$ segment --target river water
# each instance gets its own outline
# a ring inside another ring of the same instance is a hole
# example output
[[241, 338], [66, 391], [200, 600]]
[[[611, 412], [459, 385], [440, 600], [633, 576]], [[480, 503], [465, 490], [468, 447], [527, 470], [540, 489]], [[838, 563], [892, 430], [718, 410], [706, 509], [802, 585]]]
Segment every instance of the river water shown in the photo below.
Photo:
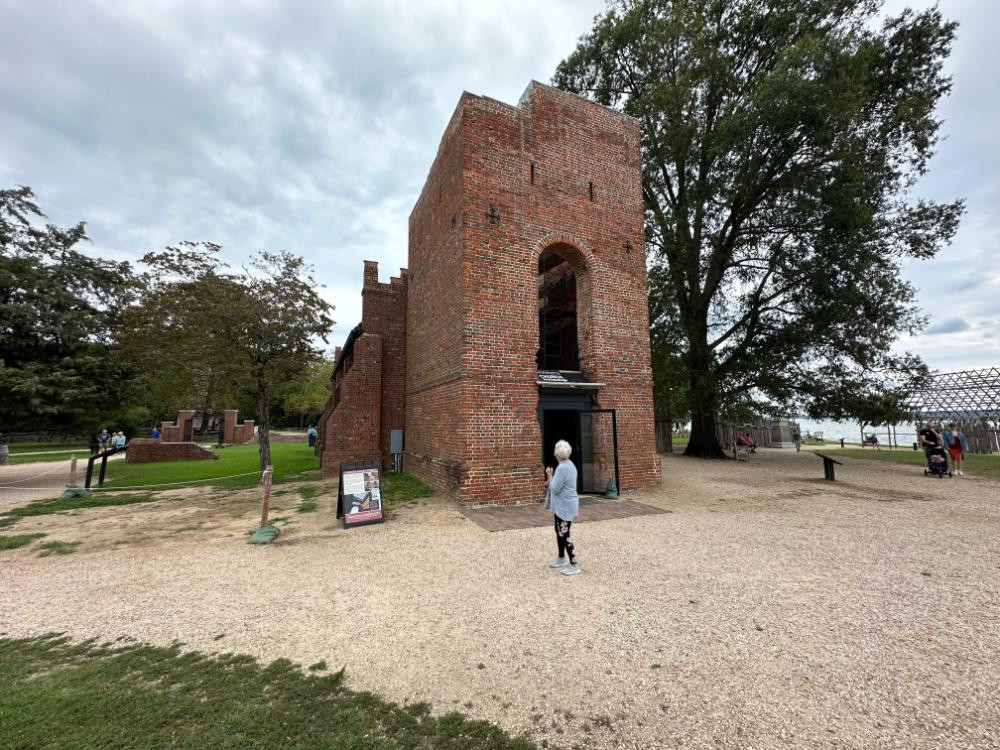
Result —
[[[804, 417], [798, 417], [793, 419], [799, 424], [802, 435], [821, 433], [824, 440], [831, 442], [839, 442], [842, 437], [846, 443], [852, 443], [859, 444], [861, 440], [861, 430], [858, 422], [843, 422], [832, 420], [815, 420]], [[895, 442], [907, 447], [916, 441], [916, 428], [911, 424], [901, 424], [895, 427]], [[865, 435], [877, 434], [881, 445], [889, 445], [889, 441], [893, 428], [883, 426], [877, 427], [865, 426]]]

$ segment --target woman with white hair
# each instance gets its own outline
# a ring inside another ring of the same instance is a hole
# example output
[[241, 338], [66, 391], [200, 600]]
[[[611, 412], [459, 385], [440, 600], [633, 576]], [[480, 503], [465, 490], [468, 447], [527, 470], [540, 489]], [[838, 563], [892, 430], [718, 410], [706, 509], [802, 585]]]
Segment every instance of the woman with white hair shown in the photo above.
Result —
[[580, 572], [574, 546], [570, 538], [571, 524], [577, 517], [579, 510], [579, 499], [576, 491], [577, 473], [575, 465], [569, 460], [572, 449], [567, 441], [561, 440], [555, 444], [554, 454], [559, 463], [554, 472], [551, 467], [546, 467], [549, 507], [554, 515], [554, 523], [557, 541], [558, 557], [549, 564], [551, 568], [562, 569], [563, 575], [573, 575]]

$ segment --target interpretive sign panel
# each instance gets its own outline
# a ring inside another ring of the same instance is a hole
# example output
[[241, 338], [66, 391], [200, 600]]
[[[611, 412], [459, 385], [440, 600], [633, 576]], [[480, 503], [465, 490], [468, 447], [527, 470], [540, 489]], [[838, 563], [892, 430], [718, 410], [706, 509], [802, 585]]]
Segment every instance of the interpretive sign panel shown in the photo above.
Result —
[[338, 510], [345, 528], [350, 527], [383, 522], [384, 516], [381, 497], [380, 478], [380, 467], [377, 463], [369, 466], [350, 466], [341, 463]]

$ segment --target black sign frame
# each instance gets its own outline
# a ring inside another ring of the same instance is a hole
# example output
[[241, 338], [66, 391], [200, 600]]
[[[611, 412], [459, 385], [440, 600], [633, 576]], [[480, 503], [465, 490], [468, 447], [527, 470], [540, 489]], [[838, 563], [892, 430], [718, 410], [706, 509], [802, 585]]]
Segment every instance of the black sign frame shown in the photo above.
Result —
[[[337, 510], [337, 518], [341, 518], [343, 528], [351, 528], [385, 522], [384, 502], [381, 496], [381, 460], [372, 463], [355, 465], [344, 462], [340, 462]], [[376, 494], [379, 508], [373, 510], [362, 511], [357, 514], [351, 513], [349, 506], [354, 506], [356, 494], [345, 494], [344, 479], [345, 472], [375, 472], [375, 486], [368, 489], [369, 494], [373, 488]], [[348, 516], [359, 515], [363, 517], [356, 520], [348, 521]]]

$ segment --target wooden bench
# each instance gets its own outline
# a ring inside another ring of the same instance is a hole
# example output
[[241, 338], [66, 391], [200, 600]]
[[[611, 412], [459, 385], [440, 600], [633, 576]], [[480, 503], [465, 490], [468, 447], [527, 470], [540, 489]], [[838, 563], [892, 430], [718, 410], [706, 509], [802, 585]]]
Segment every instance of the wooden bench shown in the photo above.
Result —
[[824, 471], [825, 479], [831, 481], [835, 481], [835, 475], [834, 464], [839, 465], [843, 465], [842, 462], [838, 461], [827, 455], [816, 452], [813, 453], [824, 461]]
[[734, 445], [733, 448], [734, 456], [737, 461], [745, 461], [749, 462], [752, 451], [753, 450], [751, 446], [741, 445]]

